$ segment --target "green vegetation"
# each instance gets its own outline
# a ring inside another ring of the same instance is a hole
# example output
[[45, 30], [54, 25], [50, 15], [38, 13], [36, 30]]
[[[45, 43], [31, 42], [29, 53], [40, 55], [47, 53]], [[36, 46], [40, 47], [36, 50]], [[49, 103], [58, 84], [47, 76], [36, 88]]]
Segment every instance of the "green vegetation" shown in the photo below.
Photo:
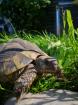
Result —
[[51, 0], [32, 0], [34, 1], [30, 0], [18, 0], [20, 1], [16, 0], [11, 1], [13, 0], [4, 0], [2, 4], [0, 4], [0, 14], [9, 18], [10, 18], [10, 19], [12, 22], [15, 28], [15, 29], [20, 31], [22, 30], [27, 31], [32, 30], [30, 31], [35, 30], [40, 30], [41, 28], [41, 24], [43, 20], [44, 22], [45, 15], [46, 17], [45, 10], [46, 6], [50, 4], [51, 2]]
[[53, 56], [57, 59], [60, 66], [63, 70], [64, 74], [68, 81], [67, 82], [65, 81], [66, 82], [62, 81], [56, 81], [56, 80], [52, 75], [48, 75], [45, 77], [43, 77], [37, 80], [35, 84], [35, 85], [32, 86], [31, 91], [34, 92], [38, 92], [52, 88], [62, 88], [71, 90], [76, 91], [78, 90], [78, 70], [77, 66], [78, 62], [77, 64], [78, 60], [77, 62], [78, 58], [78, 42], [77, 44], [78, 38], [78, 33], [75, 29], [76, 37], [75, 36], [75, 35], [71, 33], [68, 35], [64, 34], [63, 36], [59, 37], [57, 37], [53, 35], [48, 36], [47, 33], [42, 36], [36, 35], [38, 36], [34, 36], [28, 35], [30, 36], [24, 35], [22, 35], [22, 38], [28, 40], [32, 42], [34, 42], [43, 50], [51, 56]]
[[57, 81], [55, 77], [51, 75], [47, 75], [39, 78], [35, 81], [35, 84], [33, 84], [31, 89], [28, 91], [35, 92], [39, 92], [45, 90], [47, 90], [51, 88], [54, 88], [59, 89], [57, 88], [67, 89], [75, 91], [78, 91], [78, 30], [74, 30], [75, 34], [75, 35], [70, 33], [69, 35], [64, 34], [60, 37], [56, 37], [55, 35], [49, 35], [49, 37], [47, 33], [43, 33], [43, 35], [33, 35], [24, 33], [22, 34], [18, 33], [17, 35], [14, 35], [14, 37], [10, 37], [6, 35], [2, 36], [1, 41], [0, 39], [0, 43], [2, 43], [6, 42], [10, 39], [12, 38], [19, 37], [25, 40], [28, 40], [35, 43], [44, 51], [51, 56], [54, 56], [57, 60], [59, 64], [59, 65], [62, 69], [67, 80], [68, 81]]

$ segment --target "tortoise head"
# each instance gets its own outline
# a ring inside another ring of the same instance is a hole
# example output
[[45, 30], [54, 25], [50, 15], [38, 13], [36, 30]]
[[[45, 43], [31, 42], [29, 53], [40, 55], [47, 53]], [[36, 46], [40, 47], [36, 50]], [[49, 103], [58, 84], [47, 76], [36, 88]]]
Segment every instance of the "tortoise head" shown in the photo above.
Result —
[[47, 56], [49, 57], [43, 56], [41, 56], [37, 58], [36, 61], [36, 67], [38, 71], [38, 73], [54, 73], [52, 74], [56, 75], [57, 78], [63, 78], [63, 74], [59, 66], [58, 65], [57, 60], [55, 58], [51, 57]]

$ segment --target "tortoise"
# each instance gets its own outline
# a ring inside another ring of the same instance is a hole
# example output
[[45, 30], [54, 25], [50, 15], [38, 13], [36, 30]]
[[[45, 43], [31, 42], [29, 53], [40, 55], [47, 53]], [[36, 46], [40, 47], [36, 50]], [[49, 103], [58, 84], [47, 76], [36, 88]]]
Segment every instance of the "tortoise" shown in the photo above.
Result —
[[58, 65], [57, 60], [53, 57], [48, 56], [47, 54], [40, 49], [37, 45], [26, 40], [25, 40], [18, 38], [14, 38], [16, 39], [11, 40], [4, 44], [0, 45], [0, 81], [3, 82], [12, 82], [14, 85], [14, 91], [17, 95], [17, 98], [22, 93], [22, 89], [24, 92], [25, 88], [30, 88], [32, 84], [37, 77], [37, 76], [42, 74], [45, 73], [45, 74], [48, 73], [53, 73], [58, 77], [56, 78], [61, 78], [63, 77], [60, 67]]

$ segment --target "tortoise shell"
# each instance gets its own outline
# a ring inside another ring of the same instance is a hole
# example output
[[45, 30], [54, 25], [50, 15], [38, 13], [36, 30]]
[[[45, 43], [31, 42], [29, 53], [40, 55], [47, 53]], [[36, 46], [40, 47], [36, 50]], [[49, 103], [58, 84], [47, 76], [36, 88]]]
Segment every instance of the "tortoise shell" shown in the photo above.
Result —
[[2, 46], [0, 52], [0, 77], [3, 77], [3, 75], [6, 76], [10, 75], [15, 72], [27, 66], [28, 66], [28, 64], [32, 63], [33, 60], [37, 60], [35, 59], [40, 55], [48, 55], [46, 54], [36, 45], [31, 43], [32, 42], [22, 40], [22, 39], [17, 38], [17, 39], [12, 40]]

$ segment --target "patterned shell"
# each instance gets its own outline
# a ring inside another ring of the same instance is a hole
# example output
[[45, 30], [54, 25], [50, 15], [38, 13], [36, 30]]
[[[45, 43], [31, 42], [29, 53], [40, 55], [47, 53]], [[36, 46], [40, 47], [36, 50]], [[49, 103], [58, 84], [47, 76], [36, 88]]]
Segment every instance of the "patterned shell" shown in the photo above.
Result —
[[23, 54], [20, 52], [11, 51], [7, 51], [7, 52], [0, 54], [0, 76], [7, 75], [8, 75], [16, 71], [21, 69], [26, 66], [33, 61], [31, 60], [33, 59], [31, 59], [27, 57]]
[[44, 55], [42, 54], [48, 55], [44, 53], [39, 47], [34, 44], [30, 43], [32, 42], [22, 40], [22, 39], [17, 38], [13, 40], [12, 40], [5, 44], [1, 47], [0, 48], [1, 48], [0, 51], [0, 77], [4, 75], [9, 75], [15, 72], [16, 71], [21, 69], [25, 67], [29, 64], [34, 60], [35, 60], [38, 55]]

